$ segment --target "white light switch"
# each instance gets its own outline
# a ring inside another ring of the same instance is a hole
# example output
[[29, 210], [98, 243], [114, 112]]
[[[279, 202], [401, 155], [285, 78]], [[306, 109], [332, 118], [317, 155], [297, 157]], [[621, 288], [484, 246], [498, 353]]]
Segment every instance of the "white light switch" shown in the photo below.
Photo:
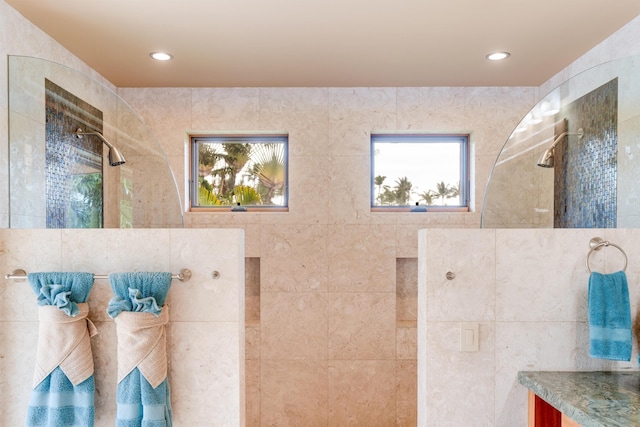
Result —
[[477, 352], [479, 348], [478, 337], [479, 328], [478, 323], [460, 323], [460, 352]]

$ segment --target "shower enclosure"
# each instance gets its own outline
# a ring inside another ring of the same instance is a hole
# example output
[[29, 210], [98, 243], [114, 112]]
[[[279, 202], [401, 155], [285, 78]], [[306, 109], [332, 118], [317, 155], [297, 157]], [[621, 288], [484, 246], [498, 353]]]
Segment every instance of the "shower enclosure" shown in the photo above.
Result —
[[[599, 65], [572, 77], [545, 96], [518, 124], [504, 145], [496, 160], [486, 188], [482, 209], [481, 227], [486, 228], [640, 228], [640, 195], [637, 188], [640, 172], [640, 75], [637, 71], [640, 66], [640, 56], [632, 56]], [[552, 168], [550, 159], [544, 160], [543, 153], [552, 151], [555, 162]], [[557, 138], [567, 131], [563, 138]], [[557, 139], [557, 145], [551, 148]]]
[[165, 155], [150, 129], [133, 110], [114, 91], [88, 76], [65, 66], [37, 58], [9, 55], [9, 227], [14, 228], [174, 228], [183, 226], [182, 208], [176, 181]]

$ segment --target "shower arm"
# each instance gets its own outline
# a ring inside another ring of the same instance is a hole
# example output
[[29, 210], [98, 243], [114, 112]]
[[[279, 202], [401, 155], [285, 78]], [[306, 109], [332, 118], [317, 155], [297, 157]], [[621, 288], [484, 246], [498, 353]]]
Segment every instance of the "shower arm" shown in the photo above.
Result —
[[567, 131], [566, 131], [562, 133], [556, 138], [552, 144], [547, 150], [547, 151], [554, 150], [557, 144], [566, 136], [575, 136], [577, 135], [580, 139], [584, 136], [584, 132], [582, 128], [579, 128], [577, 133], [571, 133]]
[[94, 135], [98, 137], [108, 148], [108, 158], [110, 166], [119, 166], [127, 162], [121, 152], [115, 147], [99, 132], [95, 131], [91, 131], [85, 132], [80, 128], [78, 128], [75, 133], [77, 138], [81, 138], [85, 135]]
[[100, 138], [105, 145], [111, 149], [114, 149], [114, 146], [99, 132], [95, 131], [91, 131], [85, 132], [81, 130], [83, 129], [78, 128], [75, 133], [77, 137], [81, 138], [84, 135], [94, 135]]

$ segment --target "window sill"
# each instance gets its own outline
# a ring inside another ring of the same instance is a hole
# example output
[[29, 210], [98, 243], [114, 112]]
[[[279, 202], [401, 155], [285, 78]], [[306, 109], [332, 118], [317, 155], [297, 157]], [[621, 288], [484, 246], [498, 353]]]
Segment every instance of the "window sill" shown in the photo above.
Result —
[[213, 207], [209, 208], [201, 207], [193, 207], [189, 209], [190, 214], [191, 213], [253, 213], [257, 212], [280, 213], [284, 212], [285, 213], [289, 212], [288, 207], [246, 207], [245, 210], [232, 210], [236, 207], [226, 206], [223, 207]]
[[[470, 209], [467, 207], [458, 207], [436, 206], [426, 206], [426, 211], [411, 212], [414, 207], [371, 207], [371, 212], [379, 213], [382, 212], [406, 213], [410, 213], [414, 214], [418, 213], [442, 213], [465, 212], [470, 212]], [[419, 207], [425, 207], [424, 205]]]

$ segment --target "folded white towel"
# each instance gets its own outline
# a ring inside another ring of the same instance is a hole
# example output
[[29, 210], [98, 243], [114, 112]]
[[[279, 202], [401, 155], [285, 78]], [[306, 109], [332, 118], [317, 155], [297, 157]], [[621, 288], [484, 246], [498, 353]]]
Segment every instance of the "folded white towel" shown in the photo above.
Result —
[[125, 311], [121, 312], [114, 318], [117, 328], [118, 343], [117, 347], [118, 355], [118, 384], [122, 381], [136, 366], [154, 389], [167, 378], [166, 324], [169, 322], [168, 305], [165, 304], [159, 316], [146, 312], [131, 312]]
[[39, 334], [36, 358], [36, 363], [33, 386], [34, 388], [52, 372], [55, 368], [59, 366], [73, 385], [78, 385], [95, 373], [90, 341], [90, 337], [97, 335], [97, 330], [93, 323], [88, 319], [89, 307], [87, 303], [78, 303], [79, 312], [75, 317], [71, 317], [55, 306], [47, 305], [39, 307]]

